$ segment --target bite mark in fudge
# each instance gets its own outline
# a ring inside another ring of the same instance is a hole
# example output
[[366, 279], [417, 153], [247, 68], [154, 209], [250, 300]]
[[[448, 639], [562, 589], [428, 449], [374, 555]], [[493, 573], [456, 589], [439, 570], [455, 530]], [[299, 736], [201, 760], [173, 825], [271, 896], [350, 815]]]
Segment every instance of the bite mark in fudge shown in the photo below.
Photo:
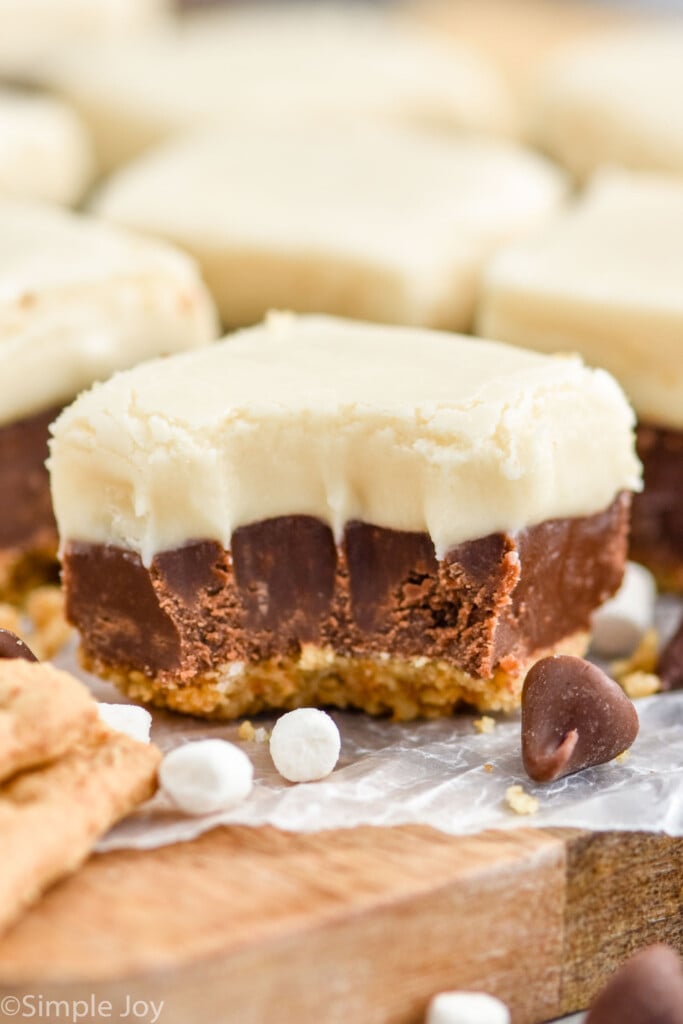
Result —
[[[318, 698], [399, 713], [400, 695], [383, 684], [379, 698], [374, 675], [390, 672], [389, 662], [420, 668], [439, 666], [443, 683], [450, 667], [455, 677], [436, 693], [429, 671], [411, 681], [413, 713], [447, 713], [466, 695], [455, 676], [467, 675], [475, 683], [498, 675], [498, 685], [487, 698], [473, 685], [469, 699], [481, 707], [509, 706], [517, 701], [524, 667], [542, 653], [588, 631], [591, 610], [618, 588], [623, 570], [630, 498], [622, 493], [606, 511], [593, 516], [552, 520], [512, 534], [495, 534], [455, 546], [439, 561], [427, 534], [391, 530], [357, 522], [349, 523], [338, 548], [329, 527], [309, 515], [278, 517], [236, 530], [230, 553], [216, 542], [202, 541], [156, 555], [148, 570], [137, 554], [109, 545], [69, 542], [63, 555], [69, 619], [81, 630], [86, 663], [107, 677], [148, 683], [147, 698], [164, 702], [164, 691], [173, 691], [176, 705], [182, 705], [183, 688], [204, 684], [215, 692], [204, 708], [194, 711], [226, 716], [259, 710], [274, 700], [263, 680], [286, 665], [291, 680], [274, 706], [295, 706], [314, 689]], [[344, 658], [364, 667], [366, 695], [335, 687], [345, 672]], [[225, 681], [251, 671], [257, 674], [233, 701]]]
[[644, 492], [634, 495], [631, 532], [631, 558], [650, 567], [662, 588], [674, 590], [683, 590], [683, 431], [665, 428], [642, 422], [637, 429], [637, 449], [644, 468]]

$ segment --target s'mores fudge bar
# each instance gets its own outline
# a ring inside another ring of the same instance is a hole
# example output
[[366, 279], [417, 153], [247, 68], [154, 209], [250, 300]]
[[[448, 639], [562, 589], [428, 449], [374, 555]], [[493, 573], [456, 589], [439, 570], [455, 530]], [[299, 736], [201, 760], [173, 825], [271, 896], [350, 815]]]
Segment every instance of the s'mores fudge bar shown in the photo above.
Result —
[[357, 319], [449, 329], [470, 327], [481, 266], [496, 246], [533, 228], [565, 199], [565, 178], [542, 158], [510, 142], [451, 138], [406, 127], [333, 125], [308, 121], [260, 122], [260, 129], [238, 117], [228, 129], [179, 140], [143, 157], [111, 178], [94, 207], [103, 218], [171, 240], [189, 250], [198, 260], [227, 327], [246, 326], [260, 321], [270, 308], [325, 313]]
[[85, 129], [76, 115], [67, 105], [52, 97], [0, 88], [0, 196], [42, 200], [73, 206], [81, 200], [92, 179], [94, 164], [92, 149]]
[[515, 131], [515, 118], [508, 92], [495, 71], [482, 59], [407, 18], [363, 4], [272, 3], [231, 5], [231, 9], [198, 12], [127, 41], [126, 46], [110, 45], [72, 50], [45, 70], [45, 80], [75, 103], [92, 132], [101, 164], [106, 170], [124, 162], [167, 137], [242, 114], [257, 134], [261, 115], [303, 117], [310, 113], [333, 120], [340, 116], [425, 125], [433, 128], [509, 134]]
[[171, 0], [0, 0], [0, 76], [32, 80], [38, 77], [44, 70], [45, 61], [66, 49], [87, 47], [100, 40], [117, 39], [119, 43], [132, 32], [150, 27], [160, 16], [171, 8]]
[[0, 200], [0, 491], [0, 596], [13, 596], [54, 565], [57, 543], [46, 468], [48, 426], [63, 406], [82, 389], [140, 361], [209, 343], [216, 335], [215, 315], [212, 303], [191, 259], [162, 244], [144, 240], [87, 218], [45, 205]]
[[604, 164], [620, 165], [637, 170], [683, 172], [683, 19], [624, 30], [574, 45], [556, 54], [539, 76], [531, 104], [528, 128], [533, 141], [582, 180]]
[[683, 589], [683, 373], [680, 354], [683, 335], [683, 297], [681, 271], [683, 267], [683, 182], [664, 176], [604, 171], [577, 205], [539, 233], [500, 252], [488, 270], [483, 289], [478, 328], [482, 334], [543, 351], [578, 351], [592, 365], [605, 367], [620, 381], [638, 414], [638, 450], [644, 464], [645, 491], [634, 500], [631, 550], [633, 558], [651, 567], [664, 587]]
[[401, 718], [447, 714], [462, 700], [484, 709], [513, 707], [518, 701], [525, 669], [543, 653], [584, 649], [591, 611], [617, 588], [624, 568], [630, 490], [640, 486], [632, 433], [632, 413], [618, 386], [606, 372], [586, 369], [577, 357], [548, 357], [492, 342], [427, 331], [276, 313], [261, 325], [208, 348], [137, 368], [85, 393], [55, 422], [51, 453], [53, 497], [60, 530], [68, 615], [80, 630], [84, 665], [143, 701], [202, 716], [221, 718], [315, 703], [352, 706]]

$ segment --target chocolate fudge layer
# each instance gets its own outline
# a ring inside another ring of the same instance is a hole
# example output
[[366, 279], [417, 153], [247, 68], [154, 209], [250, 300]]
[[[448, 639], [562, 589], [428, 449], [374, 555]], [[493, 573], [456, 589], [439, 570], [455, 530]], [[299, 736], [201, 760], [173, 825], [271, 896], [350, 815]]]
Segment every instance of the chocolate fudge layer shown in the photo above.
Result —
[[499, 344], [439, 333], [282, 314], [205, 350], [141, 366], [80, 397], [54, 424], [51, 460], [53, 495], [60, 530], [69, 616], [80, 627], [85, 663], [140, 698], [198, 714], [224, 716], [307, 703], [347, 704], [402, 717], [449, 712], [462, 699], [484, 708], [508, 707], [517, 702], [526, 666], [546, 651], [583, 649], [591, 611], [619, 585], [625, 557], [629, 494], [639, 483], [630, 409], [614, 381], [602, 371], [587, 370], [577, 358], [550, 358]]
[[237, 529], [229, 552], [210, 540], [157, 554], [148, 569], [137, 555], [118, 547], [70, 542], [64, 551], [64, 579], [68, 596], [68, 613], [83, 635], [83, 659], [88, 668], [117, 682], [132, 697], [190, 713], [220, 718], [311, 703], [358, 707], [375, 714], [390, 712], [399, 719], [448, 713], [463, 700], [484, 710], [515, 707], [526, 667], [544, 652], [583, 650], [592, 610], [615, 591], [621, 580], [626, 548], [630, 496], [621, 494], [606, 511], [588, 517], [552, 520], [513, 534], [497, 533], [453, 547], [440, 561], [428, 535], [349, 522], [338, 547], [328, 525], [308, 516], [279, 517]]
[[632, 401], [640, 423], [639, 452], [645, 464], [645, 491], [634, 500], [631, 556], [653, 570], [662, 584], [677, 590], [683, 589], [683, 381], [681, 370], [681, 339], [683, 335], [683, 305], [679, 272], [683, 261], [683, 185], [672, 178], [651, 174], [603, 172], [576, 205], [538, 234], [501, 251], [488, 268], [480, 306], [479, 325], [482, 332], [542, 351], [578, 351], [591, 365], [602, 366], [615, 375]]
[[644, 470], [644, 491], [634, 497], [632, 513], [631, 538], [631, 557], [650, 567], [662, 589], [683, 591], [683, 430], [669, 430], [650, 424], [640, 423], [637, 430], [637, 448]]
[[52, 508], [48, 473], [45, 464], [48, 454], [49, 425], [61, 410], [57, 407], [50, 410], [0, 428], [0, 491], [4, 499], [0, 504], [0, 591], [6, 598], [18, 596], [35, 582], [42, 582], [57, 575], [57, 530]]
[[121, 232], [90, 219], [50, 206], [0, 199], [0, 482], [3, 500], [0, 512], [0, 599], [13, 596], [45, 571], [56, 571], [56, 534], [44, 464], [47, 454], [47, 427], [59, 410], [83, 388], [150, 357], [204, 345], [213, 339], [217, 328], [212, 303], [191, 260], [168, 247]]

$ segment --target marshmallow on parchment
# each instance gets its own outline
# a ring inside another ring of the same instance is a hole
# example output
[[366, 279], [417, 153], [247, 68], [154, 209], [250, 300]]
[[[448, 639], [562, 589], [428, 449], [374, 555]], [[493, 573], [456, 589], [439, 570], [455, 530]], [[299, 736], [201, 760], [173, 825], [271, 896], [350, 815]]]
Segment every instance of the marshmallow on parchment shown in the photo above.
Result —
[[143, 743], [149, 743], [152, 720], [150, 713], [143, 708], [135, 705], [99, 703], [98, 708], [99, 717], [108, 727], [116, 731], [124, 733], [131, 738]]
[[592, 647], [594, 651], [607, 657], [612, 657], [630, 654], [635, 648], [645, 632], [653, 626], [656, 588], [653, 576], [645, 567], [633, 562], [628, 562], [621, 587], [614, 596], [599, 608], [592, 616]]
[[246, 799], [252, 789], [253, 777], [253, 766], [246, 754], [235, 745], [220, 739], [206, 739], [189, 743], [177, 748], [166, 755], [159, 770], [159, 779], [162, 789], [178, 809], [189, 815], [203, 815], [233, 808]]
[[287, 780], [293, 782], [306, 782], [319, 780], [329, 775], [338, 761], [341, 743], [339, 730], [330, 716], [323, 711], [313, 708], [300, 708], [281, 716], [274, 726], [270, 741], [270, 753], [277, 771]]
[[510, 1014], [505, 1005], [498, 999], [485, 993], [452, 991], [438, 994], [432, 999], [428, 1009], [426, 1024], [510, 1024]]

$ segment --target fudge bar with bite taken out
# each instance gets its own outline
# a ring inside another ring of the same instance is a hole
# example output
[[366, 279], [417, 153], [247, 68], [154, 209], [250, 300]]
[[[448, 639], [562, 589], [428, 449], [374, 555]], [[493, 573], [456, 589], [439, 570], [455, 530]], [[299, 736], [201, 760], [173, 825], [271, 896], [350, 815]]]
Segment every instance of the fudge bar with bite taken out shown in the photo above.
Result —
[[197, 715], [229, 718], [267, 708], [319, 704], [357, 707], [402, 718], [447, 714], [463, 700], [486, 710], [516, 706], [527, 667], [545, 653], [583, 651], [592, 611], [619, 587], [625, 560], [630, 490], [639, 488], [640, 468], [634, 450], [632, 412], [616, 382], [604, 371], [588, 370], [577, 357], [548, 357], [501, 344], [423, 330], [278, 314], [261, 325], [202, 350], [139, 366], [82, 395], [55, 423], [51, 457], [53, 496], [60, 530], [68, 614], [81, 633], [83, 662], [136, 698]]

